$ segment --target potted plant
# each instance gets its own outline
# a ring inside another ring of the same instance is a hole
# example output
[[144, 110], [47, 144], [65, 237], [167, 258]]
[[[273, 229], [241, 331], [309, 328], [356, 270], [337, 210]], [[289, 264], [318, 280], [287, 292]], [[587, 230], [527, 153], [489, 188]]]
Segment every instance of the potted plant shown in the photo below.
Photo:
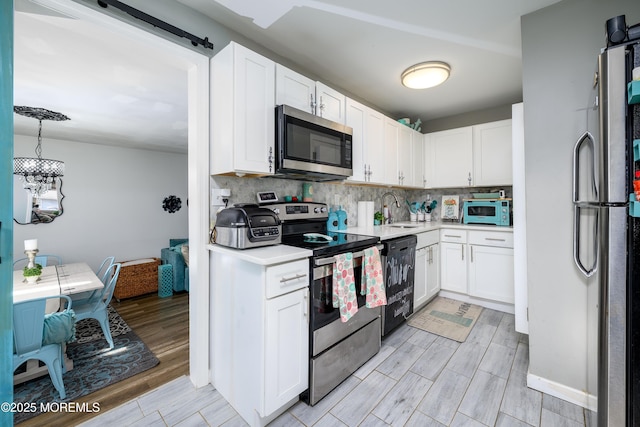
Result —
[[384, 219], [382, 212], [378, 211], [377, 210], [374, 214], [374, 225], [381, 225]]
[[38, 264], [35, 264], [35, 266], [31, 268], [25, 266], [23, 270], [23, 275], [26, 279], [28, 283], [35, 283], [39, 278], [41, 274], [42, 270], [42, 265]]

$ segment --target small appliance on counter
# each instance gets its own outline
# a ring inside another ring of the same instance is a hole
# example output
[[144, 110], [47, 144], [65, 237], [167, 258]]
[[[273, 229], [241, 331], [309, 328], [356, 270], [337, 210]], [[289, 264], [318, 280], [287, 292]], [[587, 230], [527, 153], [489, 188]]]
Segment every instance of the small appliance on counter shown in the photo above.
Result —
[[280, 219], [276, 213], [269, 209], [260, 207], [255, 204], [236, 204], [232, 207], [224, 209], [218, 213], [216, 223], [216, 243], [220, 245], [238, 249], [245, 249], [280, 244], [282, 231]]
[[483, 224], [501, 226], [511, 226], [511, 210], [510, 208], [512, 199], [508, 198], [502, 199], [467, 199], [463, 200], [463, 224]]

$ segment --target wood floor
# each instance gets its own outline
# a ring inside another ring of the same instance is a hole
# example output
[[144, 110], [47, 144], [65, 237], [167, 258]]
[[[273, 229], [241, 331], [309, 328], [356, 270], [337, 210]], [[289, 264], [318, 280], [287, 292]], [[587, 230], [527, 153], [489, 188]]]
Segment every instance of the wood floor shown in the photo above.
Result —
[[[142, 394], [174, 379], [189, 373], [189, 316], [188, 293], [180, 293], [168, 298], [160, 298], [155, 294], [118, 301], [113, 300], [112, 305], [131, 328], [160, 360], [159, 364], [151, 369], [78, 399], [73, 402], [93, 404], [99, 402], [101, 414], [135, 398]], [[21, 427], [58, 425], [63, 426], [74, 426], [99, 414], [85, 413], [45, 413], [19, 424]]]

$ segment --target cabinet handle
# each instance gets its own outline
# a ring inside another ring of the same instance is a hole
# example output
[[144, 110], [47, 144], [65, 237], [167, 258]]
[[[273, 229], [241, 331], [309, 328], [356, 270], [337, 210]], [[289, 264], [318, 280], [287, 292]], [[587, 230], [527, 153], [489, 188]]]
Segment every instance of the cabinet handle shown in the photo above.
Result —
[[433, 262], [433, 248], [431, 245], [429, 248], [429, 264], [432, 264]]
[[461, 246], [462, 249], [461, 252], [462, 259], [464, 262], [464, 258], [465, 246], [463, 243]]
[[315, 115], [316, 103], [314, 100], [314, 95], [312, 94], [310, 94], [310, 113]]
[[304, 307], [303, 314], [306, 320], [308, 326], [309, 322], [309, 314], [308, 316], [309, 306], [308, 300], [309, 294], [307, 289], [304, 295]]
[[280, 283], [285, 283], [289, 281], [296, 280], [303, 278], [307, 276], [307, 274], [297, 274], [293, 277], [286, 278], [286, 277], [281, 278]]
[[462, 238], [462, 236], [458, 235], [452, 235], [446, 234], [443, 236], [453, 238]]
[[467, 180], [468, 179], [469, 186], [471, 186], [472, 181], [471, 172], [469, 172], [468, 176]]
[[473, 246], [474, 245], [470, 246], [470, 261], [471, 263], [475, 262], [473, 260]]
[[325, 106], [323, 102], [323, 98], [321, 95], [320, 100], [319, 108], [320, 112], [319, 115], [321, 117], [323, 117], [323, 113], [325, 108]]
[[269, 167], [269, 172], [272, 172], [273, 158], [273, 147], [269, 147], [268, 159]]
[[494, 241], [505, 242], [506, 240], [507, 239], [493, 238], [485, 238], [485, 240], [490, 241]]

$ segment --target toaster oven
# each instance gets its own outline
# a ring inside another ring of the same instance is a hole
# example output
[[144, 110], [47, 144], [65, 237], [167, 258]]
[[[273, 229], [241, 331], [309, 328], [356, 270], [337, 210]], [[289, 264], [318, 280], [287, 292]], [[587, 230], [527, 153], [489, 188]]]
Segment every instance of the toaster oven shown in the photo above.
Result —
[[463, 224], [483, 224], [501, 226], [511, 226], [511, 213], [510, 209], [511, 203], [511, 199], [468, 199], [463, 201]]

